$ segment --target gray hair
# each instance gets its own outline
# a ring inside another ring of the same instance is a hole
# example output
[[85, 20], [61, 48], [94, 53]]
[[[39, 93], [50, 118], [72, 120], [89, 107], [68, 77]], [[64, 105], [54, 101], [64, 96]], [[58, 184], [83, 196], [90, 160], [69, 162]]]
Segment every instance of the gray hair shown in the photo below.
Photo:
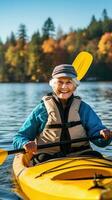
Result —
[[[76, 79], [78, 78], [72, 78], [71, 80], [74, 86], [78, 87], [80, 85], [80, 81], [78, 80]], [[56, 81], [57, 80], [59, 79], [57, 78], [53, 78], [49, 81], [49, 85], [53, 88]]]

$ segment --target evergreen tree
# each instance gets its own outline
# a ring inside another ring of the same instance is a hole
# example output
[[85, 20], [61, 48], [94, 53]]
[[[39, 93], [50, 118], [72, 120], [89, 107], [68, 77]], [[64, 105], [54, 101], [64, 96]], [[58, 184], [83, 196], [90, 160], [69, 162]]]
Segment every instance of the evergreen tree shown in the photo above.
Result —
[[42, 41], [40, 34], [38, 30], [36, 34], [35, 32], [32, 36], [30, 44], [29, 42], [28, 55], [28, 75], [29, 75], [31, 80], [34, 81], [40, 78], [37, 77], [39, 76], [41, 72], [41, 68], [40, 67], [41, 63], [40, 59], [42, 54], [41, 45], [41, 39]]
[[102, 28], [103, 30], [102, 34], [106, 33], [107, 32], [112, 32], [112, 19], [109, 18], [107, 12], [105, 8], [102, 13], [103, 21], [103, 28]]
[[5, 46], [8, 47], [10, 45], [15, 46], [16, 44], [16, 38], [14, 33], [12, 31], [10, 37], [7, 37]]
[[16, 43], [16, 38], [14, 33], [12, 31], [9, 39], [10, 40], [10, 44], [14, 45], [15, 47]]
[[107, 12], [107, 10], [105, 8], [102, 13], [103, 21], [110, 19], [109, 18]]
[[27, 38], [26, 27], [24, 24], [20, 24], [17, 35], [18, 35], [19, 42], [21, 43], [22, 47], [25, 45], [28, 37]]
[[45, 22], [42, 28], [43, 36], [45, 39], [49, 39], [47, 38], [52, 37], [54, 36], [55, 28], [54, 24], [51, 18], [49, 17]]
[[8, 73], [6, 69], [6, 66], [4, 56], [5, 49], [3, 44], [1, 40], [0, 41], [0, 82], [2, 82], [7, 81], [7, 77]]
[[101, 20], [97, 21], [94, 15], [93, 15], [90, 23], [88, 27], [87, 28], [88, 38], [91, 39], [100, 38], [102, 34], [103, 31], [102, 28], [103, 30], [102, 25], [102, 21]]

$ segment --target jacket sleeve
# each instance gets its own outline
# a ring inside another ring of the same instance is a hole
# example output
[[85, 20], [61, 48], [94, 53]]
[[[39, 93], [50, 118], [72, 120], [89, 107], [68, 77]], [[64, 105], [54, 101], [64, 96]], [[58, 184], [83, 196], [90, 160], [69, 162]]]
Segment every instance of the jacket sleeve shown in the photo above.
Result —
[[46, 123], [47, 117], [47, 112], [43, 103], [42, 101], [40, 104], [36, 106], [36, 107], [27, 118], [22, 126], [19, 130], [17, 134], [13, 137], [13, 145], [16, 150], [16, 148], [18, 149], [23, 147], [23, 145], [30, 141], [33, 141], [39, 133], [43, 130]]
[[[82, 123], [82, 124], [86, 130], [87, 131], [87, 135], [90, 137], [93, 136], [98, 136], [100, 134], [100, 130], [104, 129], [107, 127], [103, 125], [102, 122], [98, 116], [94, 111], [89, 105], [82, 101], [80, 107], [79, 112]], [[93, 140], [92, 142], [96, 145], [100, 147], [104, 147], [110, 144], [111, 140], [112, 139], [106, 140], [105, 140], [101, 138], [102, 139]]]

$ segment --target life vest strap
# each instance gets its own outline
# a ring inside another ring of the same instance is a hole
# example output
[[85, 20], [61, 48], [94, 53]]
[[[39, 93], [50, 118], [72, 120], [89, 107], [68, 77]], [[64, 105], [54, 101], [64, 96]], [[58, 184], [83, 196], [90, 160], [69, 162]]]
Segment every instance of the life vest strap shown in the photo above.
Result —
[[79, 147], [71, 147], [70, 152], [70, 153], [79, 152], [85, 150], [89, 149], [88, 150], [90, 149], [90, 145], [86, 145], [86, 146], [83, 145]]
[[73, 121], [69, 122], [60, 124], [47, 124], [45, 128], [51, 129], [58, 128], [69, 128], [82, 124], [81, 121]]

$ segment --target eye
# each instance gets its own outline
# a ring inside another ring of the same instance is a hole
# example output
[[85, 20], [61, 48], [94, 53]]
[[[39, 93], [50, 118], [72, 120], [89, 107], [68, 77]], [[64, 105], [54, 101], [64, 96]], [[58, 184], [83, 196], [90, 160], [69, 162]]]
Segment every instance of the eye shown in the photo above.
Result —
[[71, 81], [67, 81], [66, 84], [71, 84], [72, 82]]
[[62, 85], [64, 83], [60, 80], [59, 79], [57, 83]]

